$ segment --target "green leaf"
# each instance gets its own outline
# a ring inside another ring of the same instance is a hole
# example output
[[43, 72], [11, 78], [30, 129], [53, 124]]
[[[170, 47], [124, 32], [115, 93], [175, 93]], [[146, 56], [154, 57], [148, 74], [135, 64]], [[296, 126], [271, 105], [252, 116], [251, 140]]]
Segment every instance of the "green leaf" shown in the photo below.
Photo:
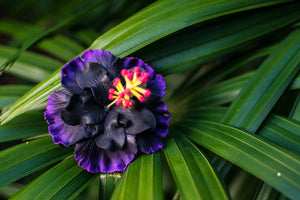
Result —
[[88, 172], [78, 166], [77, 163], [73, 157], [70, 157], [65, 160], [49, 170], [34, 180], [23, 188], [10, 199], [50, 199], [74, 199], [80, 192], [84, 190], [91, 181], [97, 176], [94, 174]]
[[273, 115], [269, 117], [268, 117], [264, 124], [262, 125], [261, 129], [258, 130], [257, 134], [269, 139], [273, 142], [286, 148], [300, 155], [300, 123], [296, 121], [287, 118], [274, 115]]
[[29, 85], [3, 85], [5, 86], [0, 86], [0, 108], [3, 108], [13, 103], [14, 102], [23, 95], [27, 92], [33, 87]]
[[[262, 40], [268, 37], [268, 33], [284, 27], [294, 22], [300, 18], [299, 11], [299, 6], [291, 5], [287, 5], [279, 7], [274, 7], [258, 10], [253, 15], [253, 11], [244, 12], [227, 17], [220, 18], [216, 21], [210, 22], [187, 29], [179, 33], [158, 41], [142, 49], [133, 55], [142, 58], [156, 68], [158, 72], [166, 75], [186, 69], [220, 57], [221, 56], [231, 53], [239, 49], [244, 49], [244, 47], [258, 40]], [[235, 61], [241, 58], [235, 58], [225, 70], [220, 66], [221, 70], [225, 72], [224, 76], [237, 68]], [[257, 52], [260, 56], [264, 56], [267, 52]], [[248, 55], [248, 57], [243, 60], [253, 59], [252, 55]], [[213, 75], [219, 74], [222, 75], [218, 69], [217, 69]], [[264, 50], [267, 51], [273, 50], [272, 48]]]
[[126, 171], [122, 176], [122, 177], [117, 184], [111, 199], [123, 200], [130, 199], [137, 199], [150, 200], [163, 199], [162, 182], [162, 171], [160, 153], [156, 153], [154, 154], [144, 155], [133, 161], [128, 167]]
[[[254, 51], [250, 49], [250, 53], [243, 54], [233, 59], [230, 57], [226, 59], [228, 61], [223, 62], [220, 64], [214, 67], [213, 70], [209, 70], [205, 75], [200, 77], [195, 80], [191, 79], [191, 76], [181, 87], [177, 88], [182, 92], [179, 92], [183, 95], [177, 95], [177, 98], [180, 98], [180, 96], [185, 96], [188, 94], [193, 93], [197, 91], [195, 95], [199, 93], [206, 92], [202, 90], [204, 90], [221, 80], [225, 78], [227, 76], [231, 75], [236, 71], [250, 62], [252, 62], [257, 59], [260, 59], [271, 54], [278, 45], [279, 44], [273, 45], [261, 48]], [[201, 89], [199, 92], [199, 85], [201, 85]], [[260, 15], [258, 19], [260, 22]], [[242, 20], [240, 24], [243, 24]], [[254, 25], [251, 25], [251, 29], [252, 27]], [[208, 90], [210, 91], [212, 88]], [[255, 17], [257, 16], [256, 14]]]
[[[246, 73], [224, 81], [217, 84], [206, 89], [197, 91], [185, 98], [184, 101], [188, 107], [193, 108], [200, 105], [201, 106], [208, 105], [213, 106], [222, 105], [227, 103], [231, 103], [239, 94], [256, 72], [257, 71], [251, 71]], [[294, 87], [290, 87], [287, 89], [294, 90], [299, 88]], [[183, 102], [178, 101], [178, 103], [183, 104]], [[179, 95], [177, 95], [176, 98], [179, 99]], [[297, 78], [300, 78], [300, 76], [297, 76]]]
[[61, 88], [60, 83], [60, 74], [57, 72], [60, 72], [60, 69], [59, 69], [45, 80], [43, 81], [33, 88], [27, 93], [16, 101], [16, 102], [6, 109], [3, 112], [0, 118], [0, 122], [2, 119], [2, 124], [23, 113], [31, 109], [35, 106], [40, 104], [42, 102], [46, 101], [51, 93]]
[[[298, 121], [300, 121], [300, 94], [298, 91], [297, 97], [295, 101], [291, 112], [290, 113], [289, 117]], [[298, 78], [299, 77], [300, 79], [300, 76], [296, 77]]]
[[254, 135], [248, 133], [232, 127], [218, 123], [206, 121], [196, 121], [190, 122], [186, 121], [179, 126], [175, 127], [192, 140], [198, 144], [206, 148], [227, 160], [240, 167], [263, 180], [289, 197], [297, 199], [300, 189], [300, 156], [277, 145], [267, 140], [260, 136]]
[[194, 0], [196, 1], [158, 1], [135, 15], [102, 36], [93, 43], [91, 47], [93, 49], [101, 48], [109, 50], [114, 54], [123, 57], [171, 33], [193, 24], [215, 18], [221, 16], [255, 8], [276, 4], [289, 1], [268, 1], [264, 0], [244, 1], [240, 0], [226, 1], [222, 0], [206, 1]]
[[232, 79], [227, 80], [205, 90], [200, 92], [199, 94], [195, 93], [191, 98], [189, 105], [190, 107], [194, 107], [198, 105], [213, 105], [211, 106], [220, 105], [232, 102], [240, 92], [241, 90], [247, 83], [254, 74], [253, 72], [248, 72], [248, 73], [235, 77]]
[[[260, 128], [256, 133], [257, 134], [283, 147], [300, 155], [300, 122], [285, 117], [271, 114], [273, 115], [268, 116]], [[222, 119], [227, 111], [227, 108], [221, 107], [201, 107], [191, 110], [187, 110], [187, 114], [182, 119], [205, 120], [217, 122], [221, 122]]]
[[296, 30], [287, 37], [262, 65], [241, 92], [231, 105], [222, 122], [225, 124], [233, 125], [250, 131], [251, 132], [255, 132], [276, 102], [300, 69], [300, 46], [298, 45], [300, 42], [300, 30]]
[[22, 184], [17, 183], [13, 183], [11, 184], [0, 188], [0, 192], [1, 198], [6, 199], [8, 199], [20, 190], [23, 186]]
[[[43, 80], [49, 76], [53, 71], [59, 68], [62, 64], [61, 62], [53, 59], [52, 58], [35, 53], [29, 52], [24, 52], [20, 57], [15, 63], [14, 67], [10, 68], [6, 72], [14, 75], [34, 82], [38, 82]], [[16, 53], [18, 50], [15, 48], [0, 45], [0, 63], [4, 63], [6, 59]]]
[[[165, 36], [171, 33], [193, 24], [220, 16], [237, 12], [279, 3], [288, 1], [270, 1], [265, 0], [245, 1], [243, 0], [223, 1], [218, 0], [214, 1], [206, 2], [200, 1], [159, 1], [146, 8], [116, 27], [109, 31], [94, 42], [90, 48], [95, 49], [101, 48], [111, 51], [114, 55], [123, 57], [143, 47], [148, 44]], [[30, 91], [18, 101], [7, 109], [0, 118], [1, 124], [5, 123], [14, 117], [30, 109], [32, 105], [38, 104], [46, 100], [49, 95], [60, 87], [60, 72], [58, 69], [46, 79]]]
[[227, 108], [223, 107], [199, 107], [195, 108], [191, 108], [187, 110], [186, 111], [185, 115], [182, 118], [178, 119], [179, 123], [181, 122], [179, 121], [185, 118], [201, 120], [205, 120], [217, 122], [220, 122], [224, 116], [227, 110]]
[[54, 163], [60, 160], [70, 153], [72, 150], [71, 148], [59, 147], [58, 145], [54, 145], [52, 139], [49, 137], [47, 137], [42, 139], [31, 141], [6, 149], [0, 152], [0, 187], [6, 185], [15, 181], [44, 167]]
[[180, 191], [181, 196], [185, 199], [229, 199], [229, 198], [208, 160], [205, 157], [193, 144], [181, 136], [174, 136], [175, 129], [170, 130], [172, 131], [174, 137], [169, 139], [166, 146], [163, 150], [169, 166], [175, 181]]
[[75, 41], [72, 40], [72, 39], [59, 35], [56, 36], [49, 39], [43, 40], [39, 43], [37, 45], [39, 48], [67, 62], [69, 60], [70, 60], [80, 53], [80, 52], [84, 50], [84, 47], [83, 47]]
[[266, 183], [264, 183], [261, 188], [256, 198], [256, 200], [266, 200], [264, 199], [272, 200], [279, 199], [280, 193], [273, 188], [269, 185]]
[[16, 20], [4, 19], [6, 20], [0, 21], [0, 32], [4, 34], [8, 35], [14, 38], [15, 41], [13, 42], [13, 46], [17, 46], [24, 42], [24, 40], [28, 39], [33, 34], [41, 31], [41, 28], [40, 30], [39, 26], [27, 24]]
[[22, 115], [21, 115], [16, 118], [8, 123], [4, 125], [0, 126], [0, 142], [13, 141], [11, 140], [22, 139], [29, 137], [35, 136], [48, 133], [48, 130], [46, 122], [45, 122], [43, 113], [39, 112], [29, 112]]
[[116, 182], [120, 179], [121, 175], [117, 173], [113, 173], [115, 174], [101, 174], [100, 177], [100, 181], [99, 196], [99, 200], [110, 200], [113, 192], [114, 191]]

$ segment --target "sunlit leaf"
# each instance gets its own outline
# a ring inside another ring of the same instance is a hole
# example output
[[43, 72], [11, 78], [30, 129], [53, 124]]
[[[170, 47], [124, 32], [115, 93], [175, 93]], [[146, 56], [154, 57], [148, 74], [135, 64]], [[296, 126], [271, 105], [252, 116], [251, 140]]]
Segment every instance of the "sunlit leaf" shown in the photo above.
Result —
[[[181, 194], [184, 199], [229, 199], [222, 185], [219, 181], [218, 178], [210, 164], [203, 154], [191, 143], [187, 140], [182, 137], [178, 136], [173, 139], [169, 140], [167, 145], [164, 150], [164, 152], [175, 181], [179, 189]], [[210, 187], [212, 185], [215, 187]]]
[[[15, 63], [14, 67], [7, 70], [6, 72], [14, 75], [34, 82], [38, 82], [43, 80], [49, 76], [55, 69], [59, 69], [57, 68], [62, 65], [62, 62], [56, 60], [36, 53], [26, 52], [25, 51]], [[0, 45], [0, 63], [4, 63], [6, 59], [17, 52], [18, 50], [15, 48]]]
[[[142, 156], [129, 165], [127, 170], [122, 176], [122, 177], [117, 184], [111, 199], [121, 200], [132, 199], [139, 199], [150, 200], [163, 199], [162, 180], [162, 173], [161, 164], [160, 153], [154, 153], [156, 154], [144, 155]], [[136, 187], [131, 187], [134, 185]]]

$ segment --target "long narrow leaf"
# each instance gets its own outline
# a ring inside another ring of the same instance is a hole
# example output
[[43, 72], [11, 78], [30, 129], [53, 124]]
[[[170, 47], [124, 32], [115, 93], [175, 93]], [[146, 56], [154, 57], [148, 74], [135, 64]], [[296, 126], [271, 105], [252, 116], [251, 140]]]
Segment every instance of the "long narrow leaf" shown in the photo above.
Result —
[[269, 139], [274, 142], [300, 155], [300, 123], [296, 121], [286, 118], [274, 115], [269, 117], [268, 117], [265, 123], [264, 123], [262, 127], [257, 133], [258, 134], [264, 137]]
[[[164, 153], [167, 159], [168, 163], [173, 175], [175, 181], [179, 189], [183, 199], [224, 199], [229, 199], [222, 185], [218, 179], [213, 169], [203, 154], [190, 142], [182, 137], [178, 136], [169, 140], [167, 145], [164, 149]], [[212, 185], [215, 187], [210, 187]]]
[[44, 167], [54, 163], [58, 161], [67, 155], [71, 152], [71, 148], [65, 148], [54, 145], [51, 139], [49, 137], [41, 139], [24, 143], [7, 149], [0, 152], [0, 187], [6, 185], [15, 181]]
[[198, 144], [206, 148], [258, 177], [291, 198], [298, 199], [300, 192], [300, 156], [258, 136], [250, 134], [232, 127], [218, 123], [206, 121], [197, 121], [193, 122], [185, 122], [185, 125], [176, 128], [181, 130], [182, 133]]
[[[207, 1], [201, 1], [198, 0], [194, 1], [160, 1], [152, 5], [148, 8], [138, 13], [126, 21], [105, 34], [95, 41], [91, 47], [92, 48], [99, 48], [108, 49], [115, 54], [122, 57], [127, 55], [154, 41], [171, 33], [195, 23], [218, 17], [224, 15], [234, 13], [245, 10], [272, 5], [289, 1], [267, 1], [263, 0], [245, 1], [239, 0], [227, 1], [221, 0]], [[150, 38], [146, 40], [145, 38]]]
[[27, 92], [33, 87], [29, 85], [3, 85], [5, 86], [0, 86], [0, 109], [5, 107], [13, 103], [14, 102], [23, 95]]
[[[268, 33], [286, 26], [294, 22], [300, 18], [299, 11], [299, 6], [289, 5], [278, 7], [273, 7], [255, 11], [244, 12], [228, 17], [222, 18], [215, 22], [211, 22], [188, 29], [178, 34], [173, 35], [165, 39], [160, 40], [146, 47], [139, 52], [137, 52], [137, 56], [139, 57], [143, 56], [145, 60], [155, 66], [160, 73], [165, 74], [169, 74], [183, 70], [214, 59], [226, 54], [233, 52], [268, 36]], [[236, 63], [230, 62], [231, 65], [225, 74], [230, 72], [237, 67], [231, 66]], [[263, 51], [258, 53], [265, 54]], [[216, 73], [220, 73], [218, 70]]]
[[73, 199], [82, 191], [87, 187], [87, 186], [96, 176], [95, 174], [89, 173], [80, 168], [73, 157], [69, 157], [68, 159], [57, 165], [40, 176], [27, 185], [10, 199], [69, 199]]
[[[260, 129], [255, 133], [283, 147], [300, 155], [300, 125], [298, 121], [284, 117], [276, 115], [271, 115], [266, 118]], [[224, 107], [201, 107], [196, 109], [191, 110], [187, 110], [188, 114], [183, 117], [187, 119], [198, 120], [205, 120], [217, 122], [221, 121], [228, 109]]]
[[2, 119], [2, 124], [3, 124], [8, 121], [9, 121], [16, 116], [25, 112], [31, 109], [35, 106], [48, 99], [50, 93], [61, 88], [60, 83], [60, 69], [59, 69], [51, 75], [44, 81], [43, 81], [33, 88], [27, 93], [19, 99], [13, 104], [9, 107], [3, 111], [3, 113], [0, 118], [0, 122]]
[[99, 196], [99, 200], [110, 200], [115, 187], [116, 183], [121, 176], [121, 175], [116, 173], [114, 174], [101, 174], [100, 177], [100, 181]]
[[[61, 62], [46, 56], [41, 55], [36, 53], [28, 52], [24, 52], [20, 57], [15, 63], [14, 67], [7, 70], [6, 72], [14, 75], [34, 82], [38, 82], [43, 80], [49, 76], [55, 69], [59, 69], [57, 68], [63, 64]], [[4, 61], [12, 55], [19, 51], [15, 48], [0, 45], [0, 64], [6, 62]]]
[[0, 126], [0, 142], [4, 142], [19, 139], [24, 139], [26, 138], [48, 133], [48, 130], [47, 125], [44, 119], [43, 114], [42, 112], [29, 112], [22, 115], [21, 115], [16, 118], [8, 123], [2, 126]]
[[[289, 116], [289, 117], [298, 121], [300, 121], [300, 93], [298, 92], [296, 100], [295, 100], [293, 108]], [[300, 79], [300, 76], [299, 77]]]
[[56, 56], [66, 62], [69, 60], [70, 60], [80, 53], [84, 49], [81, 45], [69, 38], [59, 35], [45, 40], [44, 40], [37, 44], [38, 47], [46, 52]]
[[[160, 153], [154, 153], [156, 154], [144, 155], [142, 156], [129, 165], [125, 173], [117, 184], [111, 199], [121, 200], [132, 199], [132, 200], [137, 199], [150, 200], [163, 199], [162, 180], [162, 171], [161, 164]], [[131, 187], [134, 185], [136, 187]]]
[[231, 105], [222, 122], [228, 124], [236, 126], [250, 131], [251, 132], [255, 132], [269, 112], [280, 96], [295, 76], [300, 68], [300, 46], [298, 45], [300, 42], [300, 30], [296, 30], [286, 38], [271, 56], [264, 62], [255, 75], [249, 82]]

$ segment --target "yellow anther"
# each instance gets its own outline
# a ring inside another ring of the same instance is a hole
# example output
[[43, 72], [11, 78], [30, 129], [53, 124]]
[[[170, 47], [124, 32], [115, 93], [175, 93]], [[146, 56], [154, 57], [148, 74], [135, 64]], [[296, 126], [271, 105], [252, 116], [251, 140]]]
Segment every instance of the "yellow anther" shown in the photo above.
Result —
[[114, 104], [119, 105], [123, 104], [123, 108], [125, 109], [129, 108], [133, 106], [133, 101], [130, 100], [130, 97], [134, 96], [141, 102], [143, 102], [147, 100], [145, 99], [151, 95], [151, 94], [150, 90], [139, 87], [138, 86], [146, 82], [148, 82], [149, 74], [146, 72], [140, 72], [140, 68], [139, 67], [135, 67], [132, 71], [127, 69], [125, 69], [121, 70], [121, 74], [125, 81], [125, 89], [121, 82], [121, 78], [116, 78], [114, 81], [113, 86], [118, 90], [116, 91], [115, 92], [113, 88], [110, 89], [109, 94], [109, 100], [113, 100], [113, 102], [108, 105], [108, 108]]

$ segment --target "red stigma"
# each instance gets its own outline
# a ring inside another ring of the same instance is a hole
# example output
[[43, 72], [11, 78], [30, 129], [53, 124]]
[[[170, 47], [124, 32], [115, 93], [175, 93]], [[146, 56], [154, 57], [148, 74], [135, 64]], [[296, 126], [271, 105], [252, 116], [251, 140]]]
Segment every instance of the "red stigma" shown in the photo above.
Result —
[[143, 96], [140, 96], [139, 101], [141, 102], [145, 102], [146, 100], [147, 99]]
[[112, 94], [116, 91], [114, 89], [110, 88], [109, 90], [109, 94]]
[[121, 76], [124, 77], [125, 77], [126, 73], [127, 75], [127, 70], [126, 69], [122, 69], [121, 72]]
[[122, 99], [120, 98], [116, 101], [116, 105], [121, 105], [122, 103]]
[[120, 78], [116, 78], [113, 83], [114, 88], [121, 80]]
[[109, 94], [109, 98], [108, 96], [109, 100], [113, 100], [114, 98], [112, 94]]
[[145, 94], [144, 95], [145, 97], [149, 97], [151, 95], [151, 91], [148, 89], [147, 89]]
[[133, 72], [135, 73], [139, 73], [140, 72], [140, 68], [138, 67], [134, 67]]

